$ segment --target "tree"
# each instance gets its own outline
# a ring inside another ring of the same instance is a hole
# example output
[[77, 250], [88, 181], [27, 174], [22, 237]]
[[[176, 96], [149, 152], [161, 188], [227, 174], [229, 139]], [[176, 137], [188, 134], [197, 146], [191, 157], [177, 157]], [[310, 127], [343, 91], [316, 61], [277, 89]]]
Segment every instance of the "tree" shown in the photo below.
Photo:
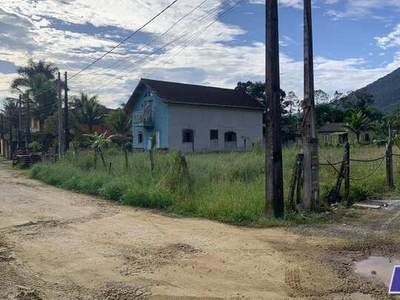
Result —
[[19, 67], [17, 71], [19, 75], [33, 76], [40, 73], [46, 76], [49, 80], [55, 79], [55, 76], [58, 71], [58, 67], [51, 63], [48, 63], [43, 60], [38, 61], [37, 63], [35, 62], [31, 59], [29, 59], [28, 62], [27, 66], [23, 67]]
[[293, 111], [293, 107], [295, 106], [299, 106], [299, 99], [296, 94], [292, 91], [288, 92], [283, 102], [285, 106], [289, 108], [289, 115], [291, 115]]
[[130, 132], [131, 130], [131, 118], [123, 109], [119, 108], [108, 116], [108, 120], [115, 132], [119, 134], [124, 135]]
[[328, 102], [330, 97], [329, 96], [327, 93], [322, 90], [316, 90], [315, 93], [315, 100], [316, 104], [320, 104]]
[[259, 101], [263, 103], [264, 103], [265, 99], [265, 83], [258, 81], [255, 82], [249, 81], [245, 82], [238, 82], [236, 88], [235, 86], [235, 90], [243, 91], [247, 93]]
[[[43, 128], [45, 132], [50, 134], [55, 137], [56, 136], [58, 136], [58, 132], [59, 128], [58, 129], [59, 123], [58, 125], [59, 116], [58, 111], [57, 111], [47, 118], [46, 119], [44, 123], [44, 128]], [[75, 133], [79, 130], [77, 121], [75, 115], [71, 112], [68, 116], [68, 120], [70, 128], [73, 133]], [[63, 121], [64, 123], [64, 118]]]
[[328, 123], [333, 123], [342, 122], [344, 121], [345, 115], [344, 111], [337, 108], [334, 104], [330, 103], [323, 103], [316, 105], [316, 107], [317, 127], [321, 127]]
[[[265, 103], [265, 83], [258, 81], [255, 82], [249, 81], [245, 82], [238, 82], [236, 88], [235, 86], [235, 90], [242, 91], [246, 92], [247, 93], [254, 98], [263, 104]], [[285, 100], [286, 94], [281, 88], [280, 93], [280, 99], [282, 103]]]
[[351, 109], [355, 111], [359, 111], [363, 113], [363, 114], [367, 114], [368, 108], [372, 106], [374, 102], [374, 98], [373, 95], [367, 93], [365, 89], [361, 89], [361, 90], [356, 91], [349, 94], [348, 95], [341, 98], [340, 101], [345, 109]]
[[345, 126], [356, 134], [357, 141], [359, 144], [360, 140], [360, 134], [364, 131], [370, 129], [371, 129], [371, 121], [368, 116], [367, 116], [361, 111], [353, 111], [350, 116], [346, 119], [347, 122]]
[[54, 64], [43, 61], [35, 62], [33, 60], [29, 60], [27, 66], [18, 68], [19, 77], [14, 79], [11, 84], [11, 89], [23, 95], [23, 99], [30, 102], [30, 107], [32, 111], [32, 115], [40, 120], [42, 126], [45, 119], [49, 116], [53, 114], [57, 107], [57, 99], [55, 73], [59, 70]]
[[73, 97], [73, 106], [75, 110], [78, 120], [83, 124], [87, 125], [91, 135], [93, 132], [93, 126], [100, 123], [105, 114], [105, 108], [99, 103], [97, 95], [91, 97], [87, 94], [81, 92], [79, 97]]

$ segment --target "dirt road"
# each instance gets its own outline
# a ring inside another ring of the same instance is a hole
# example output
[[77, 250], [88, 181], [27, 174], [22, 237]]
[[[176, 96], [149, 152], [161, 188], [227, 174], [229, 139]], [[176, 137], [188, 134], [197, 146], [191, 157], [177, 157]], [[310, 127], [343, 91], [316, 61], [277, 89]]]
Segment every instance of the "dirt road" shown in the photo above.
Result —
[[[145, 210], [121, 206], [104, 200], [64, 191], [26, 178], [18, 173], [5, 168], [4, 162], [0, 162], [0, 299], [386, 299], [386, 289], [383, 284], [369, 281], [356, 275], [352, 269], [353, 261], [364, 256], [365, 245], [347, 244], [355, 236], [349, 228], [331, 226], [315, 229], [307, 227], [289, 230], [279, 229], [258, 229], [240, 228], [200, 219], [176, 218]], [[375, 219], [382, 224], [388, 220], [387, 216], [379, 215]], [[397, 220], [394, 210], [390, 215]], [[364, 234], [357, 233], [361, 241]], [[385, 228], [391, 228], [391, 222]]]

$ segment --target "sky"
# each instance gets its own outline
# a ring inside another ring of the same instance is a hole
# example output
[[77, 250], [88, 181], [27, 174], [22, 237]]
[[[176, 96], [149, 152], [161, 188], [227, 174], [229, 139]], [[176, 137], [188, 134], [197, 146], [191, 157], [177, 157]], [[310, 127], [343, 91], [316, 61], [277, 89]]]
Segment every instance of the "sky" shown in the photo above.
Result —
[[[238, 81], [264, 81], [265, 59], [265, 0], [178, 0], [172, 7], [121, 46], [84, 72], [69, 80], [70, 94], [86, 93], [99, 96], [99, 100], [106, 106], [115, 107], [126, 102], [141, 78], [148, 78], [229, 88], [234, 88]], [[172, 2], [167, 0], [1, 0], [0, 11], [0, 100], [13, 95], [9, 84], [17, 75], [17, 68], [26, 64], [29, 59], [52, 62], [71, 77], [139, 28]], [[400, 67], [400, 0], [313, 0], [314, 61], [315, 73], [315, 87], [332, 95], [336, 91], [345, 92], [363, 87]], [[281, 88], [287, 92], [294, 91], [301, 99], [303, 92], [303, 0], [279, 0]]]

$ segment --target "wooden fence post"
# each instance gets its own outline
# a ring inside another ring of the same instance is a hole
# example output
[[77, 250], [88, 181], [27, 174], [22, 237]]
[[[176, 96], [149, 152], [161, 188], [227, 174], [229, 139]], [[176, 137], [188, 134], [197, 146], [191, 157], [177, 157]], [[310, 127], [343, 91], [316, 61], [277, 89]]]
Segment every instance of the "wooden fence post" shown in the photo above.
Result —
[[[292, 171], [292, 175], [289, 189], [288, 204], [288, 210], [292, 212], [297, 210], [296, 209], [296, 204], [299, 204], [301, 180], [302, 162], [304, 155], [302, 154], [296, 154], [295, 164]], [[295, 202], [295, 192], [297, 189], [297, 197]]]
[[392, 148], [393, 144], [392, 141], [389, 141], [387, 145], [386, 152], [386, 174], [387, 184], [390, 190], [394, 188], [393, 169], [393, 155]]
[[345, 178], [344, 187], [345, 188], [344, 195], [344, 199], [346, 202], [346, 206], [349, 207], [350, 207], [351, 203], [350, 202], [350, 144], [347, 142], [345, 145], [345, 154], [344, 159], [345, 163], [344, 168], [344, 174]]
[[296, 203], [298, 206], [301, 202], [301, 196], [302, 198], [301, 192], [301, 188], [303, 185], [303, 181], [302, 174], [303, 168], [304, 154], [300, 153], [302, 154], [299, 154], [299, 163], [297, 171], [297, 179], [296, 198]]

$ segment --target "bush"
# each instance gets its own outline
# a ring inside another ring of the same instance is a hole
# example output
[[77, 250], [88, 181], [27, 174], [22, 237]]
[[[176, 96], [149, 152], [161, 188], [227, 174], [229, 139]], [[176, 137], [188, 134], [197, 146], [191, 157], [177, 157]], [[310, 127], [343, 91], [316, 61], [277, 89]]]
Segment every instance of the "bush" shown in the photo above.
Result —
[[170, 207], [173, 203], [171, 194], [168, 192], [160, 190], [156, 191], [151, 191], [143, 190], [135, 188], [131, 188], [127, 193], [123, 195], [121, 199], [121, 203], [136, 206], [150, 208], [164, 209]]
[[122, 197], [129, 189], [130, 186], [129, 181], [128, 183], [126, 179], [119, 179], [119, 178], [106, 183], [99, 191], [99, 195], [107, 199], [112, 200], [119, 201]]

